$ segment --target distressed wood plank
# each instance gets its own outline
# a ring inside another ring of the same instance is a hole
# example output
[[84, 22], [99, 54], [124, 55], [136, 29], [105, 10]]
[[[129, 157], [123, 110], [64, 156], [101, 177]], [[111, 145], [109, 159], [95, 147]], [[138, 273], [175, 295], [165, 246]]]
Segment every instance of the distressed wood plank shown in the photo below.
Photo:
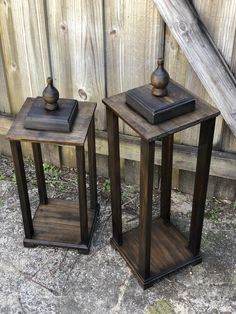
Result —
[[[195, 8], [213, 39], [217, 47], [220, 51], [224, 57], [235, 77], [236, 69], [236, 18], [235, 20], [236, 12], [236, 3], [233, 1], [218, 0], [213, 2], [209, 0], [194, 0], [193, 3]], [[223, 122], [222, 130], [221, 135], [221, 150], [232, 152], [236, 152], [236, 139], [225, 122]]]
[[158, 10], [166, 22], [177, 41], [184, 52], [188, 60], [201, 81], [220, 110], [224, 118], [235, 135], [236, 135], [236, 106], [235, 102], [236, 96], [236, 81], [223, 58], [216, 48], [212, 43], [210, 37], [203, 26], [200, 20], [192, 9], [191, 3], [181, 0], [177, 1], [172, 0], [172, 5], [170, 6], [168, 1], [158, 0], [160, 1], [154, 0]]
[[[49, 58], [49, 52], [46, 29], [45, 6], [44, 8], [45, 1], [41, 0], [31, 1], [23, 1], [5, 0], [0, 2], [0, 17], [1, 39], [4, 65], [6, 78], [9, 91], [9, 96], [12, 113], [18, 113], [25, 100], [29, 96], [36, 96], [41, 95], [46, 83], [46, 78], [51, 74]], [[32, 157], [31, 146], [23, 142], [22, 147], [24, 155]], [[54, 148], [54, 156], [58, 161], [59, 157], [59, 150]], [[50, 151], [52, 148], [48, 147], [48, 156]]]
[[13, 116], [1, 115], [0, 116], [0, 135], [6, 135], [10, 128], [12, 124], [12, 123], [14, 120]]
[[102, 0], [95, 1], [81, 0], [54, 0], [52, 1], [47, 1], [48, 27], [49, 31], [49, 37], [52, 65], [52, 69], [55, 85], [60, 90], [61, 97], [78, 99], [80, 101], [93, 101], [98, 102], [96, 114], [96, 128], [101, 129], [105, 129], [105, 110], [101, 100], [104, 96], [105, 91], [104, 68], [103, 20]]
[[[0, 45], [0, 96], [1, 94], [0, 101], [0, 112], [5, 113], [11, 113], [10, 101], [9, 100], [8, 89], [5, 75], [5, 71], [2, 57], [2, 53], [1, 42]], [[0, 40], [1, 38], [1, 32], [0, 34]]]
[[[169, 73], [171, 77], [191, 91], [212, 105], [216, 107], [215, 103], [212, 100], [201, 82], [194, 71], [192, 67], [189, 63], [180, 47], [175, 39], [167, 26], [165, 37], [165, 66]], [[191, 129], [180, 132], [175, 135], [175, 142], [178, 143], [196, 146], [198, 145], [199, 131], [200, 128], [199, 125]], [[223, 121], [221, 116], [217, 118], [215, 133], [214, 136], [214, 147], [221, 148], [222, 130]]]
[[[81, 0], [55, 0], [53, 1], [47, 1], [48, 26], [49, 32], [49, 37], [52, 65], [52, 69], [55, 85], [60, 92], [61, 97], [78, 99], [80, 101], [93, 101], [98, 102], [95, 118], [96, 128], [103, 130], [106, 128], [105, 108], [101, 101], [105, 94], [104, 54], [103, 27], [103, 9], [102, 0], [95, 1]], [[61, 150], [62, 155], [74, 155], [73, 148], [67, 148], [64, 154], [64, 147]]]
[[[150, 76], [155, 67], [156, 59], [163, 55], [164, 33], [164, 23], [151, 0], [105, 0], [105, 29], [107, 78], [107, 97], [150, 82]], [[133, 131], [122, 123], [120, 123], [120, 132], [135, 135]]]
[[36, 96], [41, 95], [42, 91], [45, 86], [46, 78], [50, 72], [48, 48], [46, 34], [46, 30], [44, 4], [44, 0], [28, 1], [23, 1], [5, 0], [0, 2], [0, 18], [1, 38], [3, 57], [12, 111], [12, 113], [17, 113], [28, 96]]

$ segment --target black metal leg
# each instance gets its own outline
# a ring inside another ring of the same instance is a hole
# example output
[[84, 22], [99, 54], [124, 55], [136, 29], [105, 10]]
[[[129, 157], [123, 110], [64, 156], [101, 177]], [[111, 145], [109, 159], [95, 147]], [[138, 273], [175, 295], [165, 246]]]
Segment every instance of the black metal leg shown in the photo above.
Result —
[[84, 147], [82, 146], [76, 146], [76, 155], [78, 174], [78, 179], [79, 197], [80, 217], [81, 238], [81, 242], [86, 245], [88, 244], [88, 225], [87, 204], [86, 183], [85, 158]]
[[140, 208], [139, 231], [139, 272], [144, 278], [144, 279], [150, 276], [150, 268], [151, 246], [151, 237], [152, 215], [152, 204], [153, 182], [154, 162], [155, 142], [150, 143], [142, 139], [141, 140], [141, 154], [140, 177]]
[[90, 190], [90, 199], [91, 209], [98, 210], [97, 195], [97, 182], [96, 163], [96, 156], [95, 137], [95, 129], [94, 116], [91, 121], [91, 122], [88, 133], [88, 154], [89, 170]]
[[113, 237], [117, 244], [122, 245], [122, 224], [121, 201], [121, 196], [120, 173], [120, 163], [119, 140], [119, 133], [118, 118], [112, 111], [107, 108], [107, 127], [108, 137], [109, 159], [109, 174], [111, 182], [111, 197], [112, 215]]
[[192, 213], [191, 222], [189, 243], [189, 247], [194, 256], [198, 255], [200, 250], [201, 239], [203, 223], [205, 206], [210, 165], [213, 139], [215, 122], [215, 118], [213, 118], [208, 120], [201, 123], [200, 135], [199, 142], [197, 162], [195, 181], [193, 200]]
[[42, 158], [41, 147], [39, 143], [32, 143], [32, 146], [35, 164], [36, 174], [38, 189], [39, 196], [40, 200], [40, 204], [46, 204], [47, 202], [47, 195], [45, 182], [45, 178], [43, 166], [43, 162]]
[[173, 153], [173, 135], [167, 135], [162, 141], [162, 154], [161, 175], [161, 193], [160, 206], [161, 218], [162, 218], [167, 222], [171, 221], [170, 220], [171, 196], [172, 179], [172, 175]]
[[28, 194], [27, 183], [25, 173], [23, 157], [22, 153], [21, 144], [19, 141], [10, 141], [11, 148], [13, 159], [15, 169], [16, 179], [18, 190], [21, 208], [24, 228], [26, 238], [32, 238], [33, 232], [34, 232], [33, 227], [32, 217], [31, 214], [29, 198]]

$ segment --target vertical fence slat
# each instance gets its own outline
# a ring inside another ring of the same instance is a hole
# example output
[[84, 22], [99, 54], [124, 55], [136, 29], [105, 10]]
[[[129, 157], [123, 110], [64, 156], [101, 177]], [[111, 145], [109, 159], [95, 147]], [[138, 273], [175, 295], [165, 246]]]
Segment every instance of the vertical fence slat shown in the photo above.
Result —
[[[107, 77], [107, 86], [108, 96], [110, 96], [150, 82], [150, 76], [155, 67], [156, 59], [163, 54], [164, 24], [152, 0], [105, 0], [105, 29], [106, 51]], [[120, 126], [120, 132], [135, 135], [135, 133], [128, 127], [121, 123]]]
[[18, 112], [27, 96], [37, 96], [41, 94], [46, 82], [46, 76], [50, 73], [49, 66], [49, 61], [46, 34], [44, 10], [44, 0], [26, 1], [5, 0], [0, 2], [0, 16], [1, 38], [2, 49], [7, 81], [8, 85], [12, 111], [14, 113]]
[[[236, 71], [236, 49], [235, 51], [236, 45], [236, 18], [235, 20], [236, 12], [236, 5], [235, 1], [231, 1], [219, 0], [217, 2], [213, 2], [210, 0], [193, 0], [196, 9], [218, 48], [221, 52], [234, 74]], [[221, 149], [231, 152], [236, 152], [236, 139], [224, 121], [223, 121], [221, 133]], [[217, 124], [216, 130], [219, 135], [219, 127]]]
[[[42, 91], [45, 86], [47, 76], [50, 75], [50, 69], [48, 45], [47, 39], [46, 28], [45, 9], [43, 0], [28, 1], [12, 0], [0, 1], [0, 15], [1, 41], [5, 71], [9, 93], [11, 112], [16, 114], [20, 109], [27, 96], [31, 96], [35, 97], [41, 95]], [[23, 143], [22, 148], [25, 155], [32, 157], [31, 146], [27, 143]], [[59, 155], [58, 147], [54, 147], [54, 151]]]
[[0, 112], [7, 113], [11, 113], [10, 103], [9, 100], [7, 84], [5, 75], [5, 71], [2, 57], [1, 43], [0, 46], [0, 96], [1, 94], [0, 101]]
[[[219, 1], [203, 0], [194, 0], [193, 3], [196, 10], [218, 48], [230, 66], [231, 64], [234, 50], [236, 30], [236, 22], [235, 18], [236, 10], [236, 2], [220, 0]], [[172, 77], [210, 103], [214, 106], [215, 105], [211, 99], [182, 52], [180, 48], [168, 29], [167, 30], [165, 40], [166, 45], [165, 48], [165, 56], [166, 66]], [[216, 123], [216, 128], [214, 138], [214, 146], [217, 148], [223, 148], [221, 143], [224, 142], [223, 146], [232, 145], [233, 140], [228, 138], [230, 137], [229, 133], [226, 129], [222, 117], [218, 117]], [[197, 145], [199, 131], [199, 127], [196, 127], [191, 130], [181, 132], [176, 138], [177, 142], [190, 145]]]
[[[54, 78], [55, 86], [59, 89], [61, 97], [78, 99], [80, 101], [93, 101], [98, 103], [96, 111], [96, 128], [102, 130], [106, 129], [105, 110], [101, 100], [105, 97], [104, 58], [103, 19], [103, 0], [92, 1], [84, 0], [53, 0], [47, 2], [48, 26], [52, 68]], [[68, 166], [67, 157], [74, 155], [74, 148], [70, 147], [62, 148], [62, 163]]]
[[99, 129], [105, 129], [105, 110], [101, 100], [105, 95], [104, 64], [103, 18], [103, 9], [102, 0], [93, 1], [83, 0], [54, 0], [52, 1], [47, 1], [47, 6], [49, 37], [53, 75], [55, 83], [61, 93], [61, 97], [75, 98], [81, 101], [85, 100], [98, 102], [96, 114], [96, 127]]

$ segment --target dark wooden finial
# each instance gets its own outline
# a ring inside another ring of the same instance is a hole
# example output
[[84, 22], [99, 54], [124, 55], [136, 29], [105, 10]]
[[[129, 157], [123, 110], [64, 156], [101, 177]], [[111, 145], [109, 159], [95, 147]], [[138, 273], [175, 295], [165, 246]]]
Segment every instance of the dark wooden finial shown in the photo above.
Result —
[[168, 93], [167, 88], [166, 88], [169, 82], [170, 77], [169, 76], [168, 72], [164, 69], [164, 60], [163, 58], [159, 58], [157, 63], [158, 65], [158, 66], [151, 76], [151, 83], [153, 87], [152, 92], [153, 95], [160, 97], [166, 96]]
[[58, 109], [58, 104], [57, 102], [59, 98], [59, 93], [57, 89], [53, 86], [53, 79], [50, 77], [48, 77], [47, 82], [48, 85], [47, 86], [44, 90], [43, 93], [43, 98], [45, 102], [45, 109], [51, 111]]

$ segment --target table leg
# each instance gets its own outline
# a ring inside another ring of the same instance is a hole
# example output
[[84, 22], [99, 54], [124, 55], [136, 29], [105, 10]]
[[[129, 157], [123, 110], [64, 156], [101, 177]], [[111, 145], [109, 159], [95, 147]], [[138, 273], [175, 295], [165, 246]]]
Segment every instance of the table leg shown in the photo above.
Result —
[[40, 204], [46, 204], [47, 202], [47, 195], [45, 181], [45, 177], [44, 173], [42, 156], [41, 147], [39, 143], [32, 143], [32, 147], [35, 165], [37, 182], [38, 188], [39, 197], [40, 201]]
[[193, 200], [192, 212], [190, 232], [189, 243], [189, 248], [195, 257], [199, 254], [200, 248], [204, 214], [206, 197], [211, 157], [213, 137], [214, 134], [215, 118], [213, 118], [208, 120], [201, 123], [198, 152], [195, 180]]
[[28, 193], [27, 184], [24, 166], [21, 144], [19, 141], [10, 141], [11, 148], [13, 159], [15, 170], [16, 179], [18, 190], [22, 215], [25, 234], [26, 239], [27, 238], [32, 238], [34, 230], [33, 229], [33, 225], [30, 207], [30, 205]]
[[80, 218], [81, 243], [82, 243], [86, 245], [88, 244], [88, 225], [87, 206], [87, 202], [86, 185], [86, 181], [85, 162], [85, 158], [84, 147], [82, 146], [76, 146], [76, 157], [78, 173], [78, 178], [79, 198]]
[[148, 142], [141, 138], [141, 153], [140, 176], [140, 207], [139, 230], [139, 272], [143, 277], [144, 279], [150, 276], [150, 268], [151, 246], [151, 237], [152, 215], [153, 177], [154, 171], [154, 162], [155, 142]]
[[108, 138], [109, 160], [109, 173], [111, 184], [111, 198], [112, 216], [113, 238], [120, 246], [122, 243], [122, 224], [121, 201], [121, 196], [120, 173], [120, 162], [119, 139], [119, 133], [118, 118], [112, 111], [107, 108], [107, 126]]
[[173, 153], [173, 135], [169, 135], [162, 139], [162, 154], [161, 175], [161, 189], [160, 210], [160, 216], [167, 222], [171, 221], [170, 220], [171, 196], [172, 179], [172, 175]]
[[91, 209], [97, 210], [98, 209], [97, 196], [97, 182], [96, 163], [96, 156], [95, 137], [95, 129], [94, 116], [91, 121], [91, 122], [88, 133], [88, 154], [89, 170], [90, 190], [90, 199]]

